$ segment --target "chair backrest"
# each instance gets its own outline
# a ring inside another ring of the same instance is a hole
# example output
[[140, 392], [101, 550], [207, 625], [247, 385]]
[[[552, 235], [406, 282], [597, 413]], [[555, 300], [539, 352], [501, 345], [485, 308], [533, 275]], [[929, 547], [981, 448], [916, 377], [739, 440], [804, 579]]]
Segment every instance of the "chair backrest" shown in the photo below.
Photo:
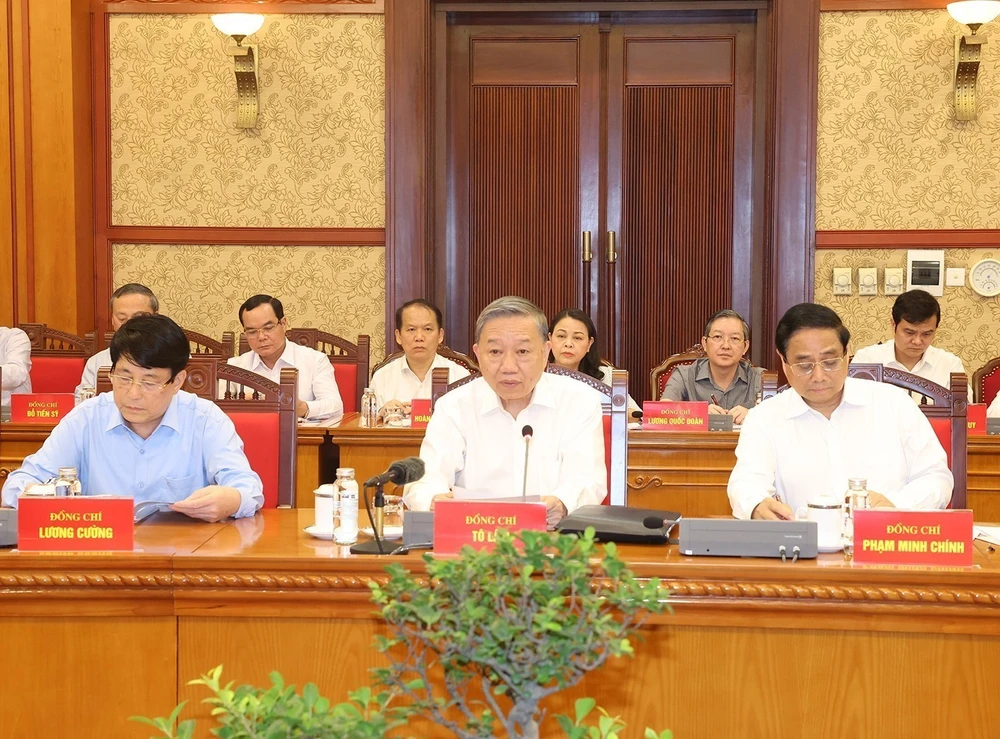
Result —
[[1000, 356], [992, 359], [973, 374], [972, 381], [975, 402], [989, 405], [1000, 391]]
[[[227, 360], [233, 357], [235, 346], [235, 333], [230, 331], [223, 332], [221, 342], [198, 332], [186, 329], [182, 329], [189, 342], [191, 356], [212, 356]], [[115, 332], [104, 332], [104, 346], [109, 346]]]
[[30, 375], [33, 393], [72, 393], [80, 381], [87, 358], [96, 352], [96, 338], [94, 332], [90, 332], [83, 337], [50, 328], [45, 324], [31, 323], [22, 323], [18, 327], [26, 332], [31, 343], [31, 366]]
[[[437, 349], [437, 354], [453, 361], [466, 369], [472, 374], [478, 374], [478, 366], [473, 357], [454, 350], [444, 344], [440, 344]], [[387, 356], [380, 362], [371, 369], [371, 377], [381, 368], [404, 355], [403, 351], [397, 351]]]
[[[588, 375], [550, 363], [546, 369], [548, 373], [570, 377], [586, 384], [598, 391], [602, 396], [605, 451], [605, 461], [608, 474], [608, 495], [602, 503], [621, 506], [627, 505], [627, 469], [628, 375], [626, 370], [613, 370], [611, 387]], [[470, 375], [449, 385], [447, 368], [435, 368], [432, 373], [432, 406], [443, 395], [476, 379], [478, 374]]]
[[[191, 360], [187, 368], [189, 379], [195, 387], [213, 389], [222, 386], [226, 388], [224, 396], [214, 401], [230, 417], [244, 445], [244, 451], [252, 468], [260, 477], [263, 484], [264, 508], [295, 507], [297, 425], [295, 409], [297, 402], [297, 369], [282, 369], [279, 383], [275, 383], [253, 372], [230, 365], [215, 357], [198, 357]], [[107, 367], [98, 370], [97, 389], [99, 393], [112, 390]], [[211, 400], [214, 393], [198, 394]]]
[[704, 349], [700, 343], [680, 353], [671, 355], [650, 371], [650, 400], [659, 400], [661, 396], [672, 371], [678, 366], [691, 364], [698, 359], [706, 356]]
[[[309, 347], [327, 354], [333, 368], [337, 384], [346, 414], [360, 410], [362, 393], [369, 379], [370, 347], [370, 336], [360, 334], [356, 344], [342, 337], [313, 328], [294, 328], [287, 331], [286, 339], [300, 345]], [[239, 345], [239, 354], [247, 352], [250, 348], [245, 335], [241, 335]]]
[[[954, 478], [954, 486], [950, 507], [958, 509], [967, 507], [967, 414], [968, 396], [967, 377], [960, 373], [952, 373], [948, 388], [907, 372], [878, 364], [852, 363], [848, 369], [848, 377], [888, 383], [920, 396], [920, 408], [928, 419], [948, 457], [948, 462]], [[787, 384], [776, 388], [777, 378], [776, 373], [765, 373], [763, 380], [764, 388], [763, 397], [768, 398], [787, 389]]]

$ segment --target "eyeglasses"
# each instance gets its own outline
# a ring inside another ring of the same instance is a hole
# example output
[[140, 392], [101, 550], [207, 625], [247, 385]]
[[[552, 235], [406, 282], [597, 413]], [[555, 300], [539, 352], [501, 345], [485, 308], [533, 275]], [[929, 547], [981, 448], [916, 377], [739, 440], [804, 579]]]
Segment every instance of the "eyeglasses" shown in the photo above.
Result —
[[244, 334], [248, 340], [253, 339], [257, 339], [259, 335], [269, 335], [275, 331], [280, 324], [278, 323], [268, 323], [258, 329], [245, 329]]
[[159, 391], [172, 383], [173, 379], [164, 383], [157, 383], [149, 381], [141, 381], [127, 376], [112, 374], [108, 374], [114, 387], [128, 391], [132, 385], [137, 385], [139, 389], [142, 393], [149, 394]]
[[714, 334], [705, 338], [714, 344], [721, 345], [725, 343], [731, 345], [736, 346], [745, 342], [744, 338], [732, 336], [728, 337], [720, 334]]
[[825, 372], [834, 372], [838, 370], [842, 367], [845, 357], [841, 357], [826, 359], [819, 362], [802, 362], [789, 365], [797, 376], [810, 376], [818, 364]]

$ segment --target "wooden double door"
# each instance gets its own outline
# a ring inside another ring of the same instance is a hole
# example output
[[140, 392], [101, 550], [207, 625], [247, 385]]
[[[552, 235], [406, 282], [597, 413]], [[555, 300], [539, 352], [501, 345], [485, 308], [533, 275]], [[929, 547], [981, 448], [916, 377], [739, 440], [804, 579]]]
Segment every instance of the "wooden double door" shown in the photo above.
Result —
[[762, 200], [762, 122], [758, 66], [759, 24], [753, 12], [641, 13], [452, 14], [436, 35], [436, 59], [434, 278], [436, 297], [446, 308], [450, 344], [469, 349], [476, 314], [493, 299], [515, 293], [535, 301], [550, 317], [566, 306], [588, 311], [597, 323], [602, 355], [630, 372], [630, 391], [637, 400], [648, 399], [648, 371], [665, 357], [699, 341], [706, 318], [721, 308], [735, 308], [754, 323], [760, 313], [763, 222], [753, 206]]

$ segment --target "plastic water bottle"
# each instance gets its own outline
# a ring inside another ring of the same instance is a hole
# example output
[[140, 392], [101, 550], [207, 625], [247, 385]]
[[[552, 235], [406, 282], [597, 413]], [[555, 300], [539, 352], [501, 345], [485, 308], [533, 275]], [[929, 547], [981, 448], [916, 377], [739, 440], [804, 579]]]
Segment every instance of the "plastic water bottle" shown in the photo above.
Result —
[[867, 488], [867, 480], [863, 478], [848, 478], [848, 490], [845, 497], [843, 535], [844, 553], [846, 557], [853, 557], [854, 529], [854, 511], [869, 508], [869, 494]]
[[56, 497], [73, 497], [82, 495], [82, 484], [78, 476], [78, 472], [77, 468], [69, 467], [62, 467], [58, 469], [58, 478], [55, 483]]
[[355, 477], [355, 470], [351, 468], [338, 468], [336, 482], [339, 492], [338, 521], [333, 533], [335, 543], [346, 545], [356, 543], [358, 537], [359, 493], [359, 487]]
[[374, 399], [374, 394], [370, 388], [366, 387], [362, 395], [360, 413], [361, 415], [359, 425], [363, 428], [371, 428], [375, 426], [376, 416], [371, 410], [375, 404]]
[[80, 386], [75, 392], [75, 401], [74, 405], [77, 406], [89, 399], [95, 397], [96, 393], [95, 388], [88, 386]]

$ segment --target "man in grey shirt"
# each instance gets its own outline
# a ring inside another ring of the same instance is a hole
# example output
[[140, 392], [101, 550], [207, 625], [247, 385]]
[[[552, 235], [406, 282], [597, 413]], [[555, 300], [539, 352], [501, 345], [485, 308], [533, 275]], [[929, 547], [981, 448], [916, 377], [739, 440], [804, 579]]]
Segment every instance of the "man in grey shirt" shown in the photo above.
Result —
[[661, 400], [709, 402], [709, 413], [730, 414], [736, 424], [741, 424], [748, 410], [754, 406], [761, 387], [762, 368], [753, 367], [743, 358], [749, 348], [749, 327], [743, 318], [735, 311], [727, 309], [718, 312], [708, 321], [701, 342], [707, 356], [696, 360], [693, 364], [677, 367], [672, 371], [662, 394]]

